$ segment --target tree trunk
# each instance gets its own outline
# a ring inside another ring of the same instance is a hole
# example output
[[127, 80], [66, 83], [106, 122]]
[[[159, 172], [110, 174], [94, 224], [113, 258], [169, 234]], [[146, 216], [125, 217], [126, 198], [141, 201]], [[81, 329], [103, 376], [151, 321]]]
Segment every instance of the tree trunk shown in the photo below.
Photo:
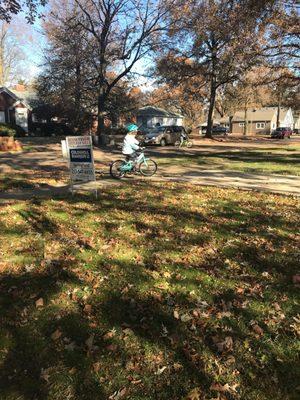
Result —
[[248, 111], [247, 104], [245, 104], [244, 113], [244, 128], [243, 133], [245, 137], [248, 133]]
[[276, 125], [276, 129], [280, 127], [280, 114], [281, 102], [281, 98], [279, 98], [277, 108], [277, 116]]
[[105, 122], [104, 124], [105, 118], [105, 107], [106, 97], [102, 88], [99, 92], [98, 99], [98, 111], [97, 118], [98, 124], [97, 128], [98, 144], [104, 144], [104, 134]]
[[77, 131], [79, 131], [82, 126], [81, 115], [81, 96], [82, 92], [81, 77], [81, 65], [78, 63], [76, 66], [76, 75], [75, 94], [75, 116], [74, 125]]
[[214, 105], [215, 107], [216, 91], [215, 79], [213, 76], [211, 79], [211, 83], [210, 100], [208, 116], [207, 123], [207, 128], [205, 137], [210, 138], [212, 138], [213, 117]]

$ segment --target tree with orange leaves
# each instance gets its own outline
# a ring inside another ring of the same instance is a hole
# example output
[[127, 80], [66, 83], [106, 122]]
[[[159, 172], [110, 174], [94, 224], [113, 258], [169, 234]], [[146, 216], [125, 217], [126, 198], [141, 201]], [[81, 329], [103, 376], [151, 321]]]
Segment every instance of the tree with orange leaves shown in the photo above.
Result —
[[184, 1], [178, 0], [177, 10], [172, 13], [170, 17], [175, 22], [168, 33], [168, 43], [161, 49], [160, 58], [157, 64], [158, 72], [168, 84], [177, 85], [186, 80], [190, 81], [193, 77], [202, 77], [208, 103], [207, 132], [208, 137], [212, 137], [213, 115], [217, 93], [224, 86], [238, 81], [249, 71], [262, 62], [261, 50], [265, 42], [266, 25], [272, 8], [276, 2], [272, 1], [255, 2], [251, 0], [236, 1], [232, 0], [210, 0]]

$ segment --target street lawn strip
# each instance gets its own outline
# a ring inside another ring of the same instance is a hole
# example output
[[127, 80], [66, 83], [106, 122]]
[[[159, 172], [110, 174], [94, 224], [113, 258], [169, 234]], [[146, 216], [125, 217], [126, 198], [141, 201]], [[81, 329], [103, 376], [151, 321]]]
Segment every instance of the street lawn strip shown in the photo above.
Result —
[[14, 171], [13, 173], [0, 173], [0, 191], [3, 192], [29, 190], [33, 190], [41, 188], [46, 188], [50, 185], [53, 186], [57, 186], [58, 182], [60, 185], [63, 183], [67, 184], [66, 174], [62, 173], [58, 176], [56, 173], [52, 173], [37, 171], [33, 171], [26, 173], [22, 173], [18, 171]]
[[190, 169], [194, 168], [201, 169], [215, 169], [239, 171], [245, 173], [291, 175], [300, 175], [300, 146], [296, 146], [290, 147], [286, 146], [281, 148], [267, 148], [263, 149], [255, 148], [251, 149], [247, 148], [234, 149], [230, 150], [222, 150], [221, 146], [216, 152], [204, 150], [193, 153], [193, 149], [181, 150], [181, 154], [177, 154], [171, 157], [159, 157], [159, 164], [164, 167], [178, 166]]
[[[1, 294], [0, 375], [1, 399], [16, 399], [38, 396], [52, 400], [62, 399], [62, 395], [80, 399], [105, 399], [119, 391], [131, 399], [182, 399], [195, 388], [200, 388], [204, 399], [215, 398], [218, 393], [211, 385], [218, 383], [224, 388], [225, 399], [297, 399], [297, 326], [298, 288], [293, 285], [292, 278], [299, 266], [299, 200], [290, 197], [212, 188], [201, 188], [190, 185], [138, 183], [101, 191], [97, 202], [92, 195], [81, 195], [55, 200], [34, 200], [2, 206], [0, 211], [1, 271], [0, 284]], [[35, 306], [38, 299], [43, 299], [43, 306]]]

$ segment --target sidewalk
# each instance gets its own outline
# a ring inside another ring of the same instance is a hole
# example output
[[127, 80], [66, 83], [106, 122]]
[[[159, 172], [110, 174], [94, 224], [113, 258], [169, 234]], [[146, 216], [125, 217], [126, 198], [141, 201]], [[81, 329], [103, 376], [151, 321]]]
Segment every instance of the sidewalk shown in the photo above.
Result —
[[[188, 174], [177, 174], [166, 176], [159, 173], [151, 178], [145, 178], [138, 176], [132, 176], [119, 180], [111, 179], [109, 175], [105, 175], [97, 181], [83, 184], [76, 184], [74, 187], [74, 193], [85, 191], [92, 192], [97, 190], [100, 192], [104, 188], [125, 184], [129, 184], [140, 180], [154, 182], [182, 182], [203, 186], [209, 186], [266, 192], [284, 195], [300, 197], [300, 177], [296, 176], [292, 176], [272, 175], [273, 176], [248, 174], [233, 171], [205, 170]], [[71, 193], [71, 187], [69, 185], [60, 187], [48, 186], [47, 188], [31, 190], [24, 190], [16, 192], [5, 192], [0, 193], [0, 202], [12, 200], [25, 200], [33, 197], [42, 198], [60, 197]]]
[[287, 195], [300, 196], [300, 176], [285, 175], [267, 175], [249, 174], [236, 171], [204, 170], [188, 173], [169, 175], [159, 175], [153, 178], [153, 180], [164, 181], [186, 182], [193, 183], [197, 185], [222, 187], [226, 188], [230, 188], [259, 191], [275, 193]]

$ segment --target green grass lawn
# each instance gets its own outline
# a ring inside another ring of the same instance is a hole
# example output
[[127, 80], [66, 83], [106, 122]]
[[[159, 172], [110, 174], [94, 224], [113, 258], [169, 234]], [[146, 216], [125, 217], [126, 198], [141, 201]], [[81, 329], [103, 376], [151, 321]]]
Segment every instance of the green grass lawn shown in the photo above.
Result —
[[[300, 146], [284, 146], [277, 148], [262, 148], [264, 149], [254, 148], [251, 149], [245, 148], [221, 151], [221, 147], [217, 152], [206, 151], [198, 152], [194, 154], [186, 155], [180, 155], [171, 158], [165, 157], [159, 160], [161, 165], [168, 166], [183, 166], [192, 168], [211, 169], [232, 170], [246, 173], [265, 174], [300, 175]], [[191, 153], [194, 151], [191, 148]]]
[[141, 183], [103, 190], [98, 201], [89, 196], [15, 202], [0, 206], [0, 400], [59, 400], [63, 399], [94, 400], [102, 399], [163, 400], [192, 399], [197, 400], [295, 400], [299, 398], [299, 314], [299, 290], [291, 279], [299, 267], [299, 238], [300, 206], [298, 200], [280, 196], [173, 184], [153, 185]]

